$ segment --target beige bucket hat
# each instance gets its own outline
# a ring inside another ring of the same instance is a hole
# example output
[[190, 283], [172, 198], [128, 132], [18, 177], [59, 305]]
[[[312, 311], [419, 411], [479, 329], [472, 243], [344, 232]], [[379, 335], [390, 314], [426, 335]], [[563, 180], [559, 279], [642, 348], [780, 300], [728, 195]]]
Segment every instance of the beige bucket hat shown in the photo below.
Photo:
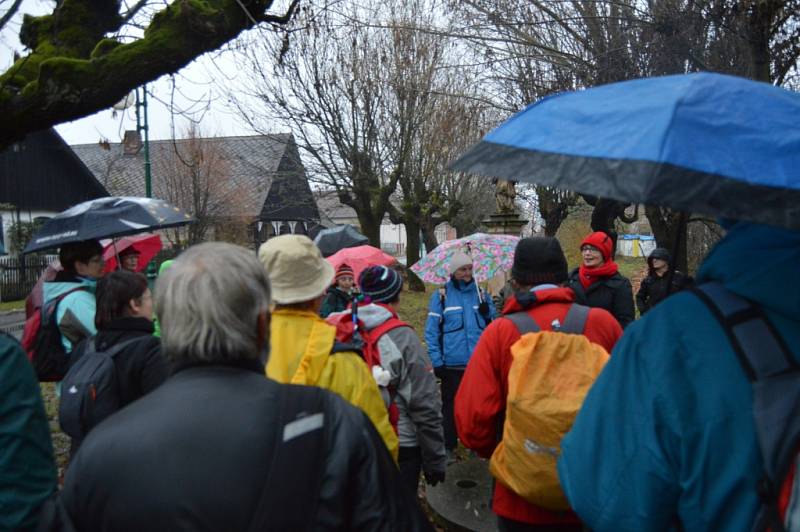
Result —
[[323, 258], [318, 248], [308, 237], [301, 235], [282, 235], [270, 239], [259, 247], [258, 258], [267, 271], [271, 285], [273, 300], [279, 304], [292, 304], [311, 300], [323, 294], [331, 284], [335, 274], [333, 266]]

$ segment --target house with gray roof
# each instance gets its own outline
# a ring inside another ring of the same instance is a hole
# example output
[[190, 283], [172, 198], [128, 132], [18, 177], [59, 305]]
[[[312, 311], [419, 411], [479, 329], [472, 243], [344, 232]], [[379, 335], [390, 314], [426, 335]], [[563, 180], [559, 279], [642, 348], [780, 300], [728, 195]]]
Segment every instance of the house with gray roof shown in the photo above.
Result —
[[[267, 135], [158, 140], [149, 142], [153, 196], [172, 202], [197, 216], [196, 208], [207, 208], [209, 201], [216, 203], [216, 227], [228, 225], [230, 220], [242, 221], [247, 227], [247, 241], [257, 246], [271, 236], [288, 233], [306, 234], [319, 224], [319, 215], [295, 141], [291, 134], [271, 134]], [[109, 143], [74, 145], [72, 149], [111, 195], [145, 196], [145, 156], [141, 141], [135, 132], [127, 132], [123, 143]], [[181, 190], [190, 188], [194, 178], [201, 179], [207, 198], [181, 195]]]
[[54, 128], [29, 134], [22, 140], [13, 143], [0, 152], [0, 243], [5, 244], [10, 240], [8, 230], [14, 224], [41, 222], [80, 202], [107, 196], [107, 192], [81, 160], [77, 157]]

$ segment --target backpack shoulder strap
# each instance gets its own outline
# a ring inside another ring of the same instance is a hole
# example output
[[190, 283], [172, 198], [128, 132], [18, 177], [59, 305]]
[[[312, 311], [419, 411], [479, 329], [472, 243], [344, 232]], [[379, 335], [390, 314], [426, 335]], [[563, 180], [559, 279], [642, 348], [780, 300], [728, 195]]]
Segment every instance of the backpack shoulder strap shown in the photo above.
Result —
[[777, 532], [785, 530], [778, 506], [779, 494], [786, 475], [797, 455], [797, 447], [800, 440], [800, 422], [797, 413], [800, 409], [800, 369], [785, 341], [768, 318], [761, 307], [729, 291], [718, 283], [707, 283], [691, 289], [700, 300], [705, 303], [722, 327], [753, 389], [753, 413], [759, 445], [763, 461], [764, 475], [758, 486], [762, 506], [752, 530], [770, 530]]
[[410, 327], [410, 325], [403, 321], [398, 318], [392, 317], [376, 327], [370, 330], [368, 334], [373, 338], [376, 343], [380, 337], [394, 329], [401, 327]]
[[[326, 422], [324, 392], [317, 387], [282, 385], [278, 402], [279, 422], [277, 426], [270, 467], [262, 488], [256, 508], [248, 528], [250, 532], [293, 530], [310, 530], [316, 516], [316, 503], [325, 470], [325, 426]], [[298, 497], [294, 489], [275, 489], [293, 478], [305, 479], [311, 483], [305, 497]], [[299, 526], [301, 519], [305, 526]]]
[[332, 355], [338, 353], [349, 352], [353, 352], [363, 357], [363, 344], [359, 344], [354, 342], [341, 342], [334, 340], [330, 353]]
[[[129, 346], [134, 344], [140, 341], [143, 337], [135, 337], [122, 342], [118, 343], [103, 351], [102, 352], [107, 356], [113, 359], [117, 355]], [[92, 347], [95, 347], [93, 343]]]
[[707, 283], [697, 287], [693, 291], [710, 309], [712, 313], [722, 326], [748, 378], [752, 382], [790, 371], [800, 371], [800, 367], [795, 360], [785, 342], [760, 307], [729, 291], [718, 283]]
[[55, 297], [52, 301], [55, 301], [56, 306], [60, 302], [65, 298], [73, 293], [80, 291], [88, 291], [87, 286], [78, 286], [67, 291]]
[[573, 303], [570, 307], [560, 328], [560, 332], [571, 334], [583, 334], [590, 311], [590, 307]]
[[88, 291], [85, 286], [78, 286], [67, 291], [57, 296], [51, 300], [46, 303], [43, 303], [40, 308], [42, 312], [43, 316], [45, 316], [45, 307], [50, 308], [52, 313], [52, 318], [54, 321], [57, 314], [57, 310], [60, 303], [68, 296], [76, 292], [81, 291]]
[[534, 332], [540, 332], [541, 329], [534, 319], [525, 311], [521, 311], [503, 316], [513, 323], [521, 335]]

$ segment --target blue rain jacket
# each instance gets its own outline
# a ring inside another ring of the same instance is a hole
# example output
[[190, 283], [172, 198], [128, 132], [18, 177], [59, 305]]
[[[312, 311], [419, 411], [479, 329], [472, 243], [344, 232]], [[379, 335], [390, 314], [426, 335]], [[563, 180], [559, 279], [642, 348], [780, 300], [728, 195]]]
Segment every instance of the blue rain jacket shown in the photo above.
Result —
[[[679, 519], [686, 530], [749, 531], [758, 509], [756, 486], [762, 466], [752, 415], [752, 394], [750, 385], [722, 329], [705, 305], [692, 294], [683, 292], [670, 297], [627, 328], [610, 361], [588, 394], [572, 430], [563, 438], [558, 470], [563, 488], [575, 511], [593, 530], [666, 530]], [[800, 260], [800, 232], [739, 222], [709, 255], [698, 275], [698, 282], [717, 280], [733, 292], [761, 304], [800, 362], [800, 282], [796, 279]]]
[[[431, 296], [429, 304], [429, 312], [425, 329], [425, 338], [429, 355], [434, 367], [450, 367], [465, 368], [482, 332], [488, 323], [479, 312], [480, 299], [486, 300], [486, 296], [482, 291], [480, 297], [474, 280], [466, 284], [451, 278], [445, 285], [446, 297], [442, 306], [440, 291], [436, 290]], [[496, 317], [496, 312], [490, 297], [488, 301], [490, 321]]]

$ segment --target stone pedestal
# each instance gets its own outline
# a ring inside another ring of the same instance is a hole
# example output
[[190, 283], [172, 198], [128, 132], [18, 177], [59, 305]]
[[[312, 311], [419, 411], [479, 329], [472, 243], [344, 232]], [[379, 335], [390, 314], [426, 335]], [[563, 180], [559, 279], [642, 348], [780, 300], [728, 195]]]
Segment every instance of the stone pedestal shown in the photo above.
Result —
[[[529, 221], [524, 219], [517, 213], [496, 213], [489, 216], [484, 222], [487, 227], [488, 234], [505, 234], [515, 236], [520, 236], [522, 229]], [[487, 282], [487, 287], [490, 293], [494, 295], [499, 293], [499, 292], [508, 280], [508, 272], [501, 272]]]
[[523, 227], [529, 222], [521, 217], [517, 212], [511, 213], [498, 213], [492, 214], [483, 222], [487, 227], [488, 234], [505, 234], [515, 236], [520, 236]]

